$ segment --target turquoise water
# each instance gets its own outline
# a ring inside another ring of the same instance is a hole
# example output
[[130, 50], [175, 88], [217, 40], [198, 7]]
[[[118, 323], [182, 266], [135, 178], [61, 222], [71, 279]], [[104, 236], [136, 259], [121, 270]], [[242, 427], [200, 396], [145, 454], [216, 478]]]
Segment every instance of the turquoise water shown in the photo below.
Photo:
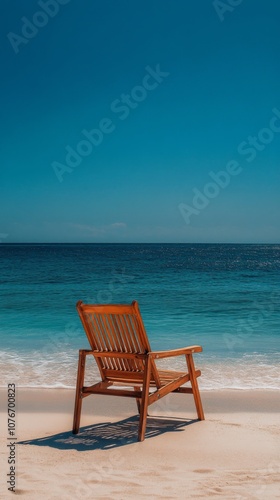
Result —
[[[1, 244], [0, 249], [0, 318], [1, 386], [13, 381], [20, 386], [75, 387], [77, 352], [79, 348], [89, 348], [75, 308], [78, 299], [90, 303], [129, 303], [136, 298], [139, 304], [152, 347], [156, 349], [174, 348], [194, 344], [203, 345], [203, 353], [196, 356], [196, 363], [203, 371], [200, 384], [203, 389], [243, 388], [279, 388], [280, 266], [280, 245], [206, 245], [178, 244], [8, 245]], [[184, 359], [167, 361], [165, 366], [183, 368]], [[96, 369], [92, 366], [93, 378], [97, 374]]]

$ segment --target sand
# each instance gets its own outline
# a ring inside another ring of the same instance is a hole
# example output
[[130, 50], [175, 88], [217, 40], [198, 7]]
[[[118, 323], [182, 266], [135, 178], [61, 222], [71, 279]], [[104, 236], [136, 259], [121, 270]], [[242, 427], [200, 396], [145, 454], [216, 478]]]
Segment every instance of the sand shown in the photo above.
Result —
[[[16, 494], [23, 499], [134, 499], [150, 498], [179, 499], [280, 499], [280, 440], [279, 433], [280, 393], [276, 391], [208, 391], [201, 393], [207, 420], [196, 422], [192, 396], [180, 394], [170, 395], [151, 407], [145, 442], [137, 443], [137, 432], [138, 420], [135, 401], [123, 398], [95, 396], [84, 400], [80, 434], [73, 436], [71, 432], [74, 394], [73, 390], [17, 389], [16, 440]], [[7, 482], [9, 447], [7, 424], [7, 391], [0, 390], [1, 403], [1, 437], [0, 498], [12, 498]]]

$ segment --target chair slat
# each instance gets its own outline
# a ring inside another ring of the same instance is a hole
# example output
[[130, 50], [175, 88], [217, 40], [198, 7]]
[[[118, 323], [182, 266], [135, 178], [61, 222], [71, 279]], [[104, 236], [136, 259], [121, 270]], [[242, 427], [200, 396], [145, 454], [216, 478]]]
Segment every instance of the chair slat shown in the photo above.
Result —
[[[122, 315], [118, 317], [123, 329], [123, 333], [127, 350], [127, 352], [135, 352], [135, 348], [132, 341], [129, 329], [128, 328], [124, 315]], [[136, 362], [135, 358], [129, 360], [130, 370], [134, 370], [138, 369], [137, 360]]]
[[[116, 314], [112, 317], [114, 318], [113, 320], [115, 324], [116, 328], [116, 330], [120, 338], [120, 342], [122, 347], [122, 352], [129, 352], [126, 336], [124, 335], [123, 328], [121, 323], [120, 316], [119, 314]], [[129, 371], [131, 370], [131, 365], [130, 360], [124, 359], [126, 360], [123, 360], [125, 368]]]
[[[113, 351], [117, 351], [120, 352], [120, 344], [117, 337], [114, 326], [112, 322], [111, 314], [107, 314], [106, 316], [107, 320], [108, 329], [110, 332], [112, 343]], [[114, 361], [116, 369], [118, 370], [122, 370], [124, 367], [124, 365], [121, 359], [115, 359]]]
[[141, 351], [141, 347], [140, 347], [137, 335], [135, 329], [134, 317], [130, 314], [125, 314], [127, 315], [124, 315], [127, 325], [127, 327], [130, 333], [132, 343], [133, 343], [134, 348], [134, 352], [138, 352]]
[[[95, 327], [95, 331], [98, 338], [101, 346], [101, 350], [105, 352], [109, 350], [107, 345], [106, 344], [106, 340], [104, 337], [103, 326], [102, 319], [99, 314], [94, 314], [93, 317], [93, 323]], [[110, 359], [106, 358], [102, 358], [102, 364], [103, 368], [113, 368], [113, 365]]]
[[98, 349], [104, 351], [105, 349], [105, 347], [102, 340], [102, 335], [101, 337], [99, 327], [96, 316], [93, 312], [92, 314], [88, 315], [89, 319], [90, 319], [91, 329], [91, 336], [96, 339], [96, 342], [98, 346]]

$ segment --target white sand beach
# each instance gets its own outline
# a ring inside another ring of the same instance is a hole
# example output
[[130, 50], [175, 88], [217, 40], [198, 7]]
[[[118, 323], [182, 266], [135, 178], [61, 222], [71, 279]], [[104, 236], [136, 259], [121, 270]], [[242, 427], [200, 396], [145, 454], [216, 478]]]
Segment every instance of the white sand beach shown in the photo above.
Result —
[[[170, 395], [151, 407], [145, 442], [137, 442], [138, 419], [135, 401], [123, 398], [96, 396], [84, 399], [80, 434], [73, 436], [71, 431], [74, 396], [74, 390], [17, 389], [16, 435], [18, 444], [16, 448], [16, 493], [23, 499], [51, 499], [96, 498], [104, 500], [146, 498], [185, 499], [191, 498], [250, 499], [280, 499], [280, 474], [279, 391], [207, 391], [202, 393], [206, 421], [197, 422], [191, 395]], [[7, 445], [7, 391], [1, 389], [1, 498], [12, 498], [7, 483], [9, 449]]]

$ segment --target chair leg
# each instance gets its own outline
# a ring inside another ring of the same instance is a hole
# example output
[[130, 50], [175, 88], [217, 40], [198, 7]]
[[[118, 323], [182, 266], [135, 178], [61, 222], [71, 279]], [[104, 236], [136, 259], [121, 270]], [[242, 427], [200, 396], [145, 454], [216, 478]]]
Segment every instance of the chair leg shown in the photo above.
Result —
[[142, 395], [140, 409], [139, 425], [138, 436], [138, 441], [143, 441], [145, 438], [145, 436], [147, 417], [148, 402], [151, 370], [151, 362], [149, 357], [147, 357], [145, 363], [144, 379], [143, 384]]
[[195, 370], [193, 358], [192, 354], [187, 354], [186, 357], [187, 364], [190, 377], [190, 380], [193, 392], [194, 400], [197, 412], [198, 418], [200, 420], [204, 420], [205, 418], [202, 404], [198, 385], [197, 378], [195, 374]]
[[85, 358], [86, 356], [84, 351], [80, 349], [79, 354], [77, 377], [76, 389], [75, 402], [74, 412], [73, 425], [73, 431], [72, 429], [73, 434], [77, 434], [79, 432], [81, 412], [82, 406], [82, 396], [81, 392], [83, 387], [84, 382], [85, 366]]

